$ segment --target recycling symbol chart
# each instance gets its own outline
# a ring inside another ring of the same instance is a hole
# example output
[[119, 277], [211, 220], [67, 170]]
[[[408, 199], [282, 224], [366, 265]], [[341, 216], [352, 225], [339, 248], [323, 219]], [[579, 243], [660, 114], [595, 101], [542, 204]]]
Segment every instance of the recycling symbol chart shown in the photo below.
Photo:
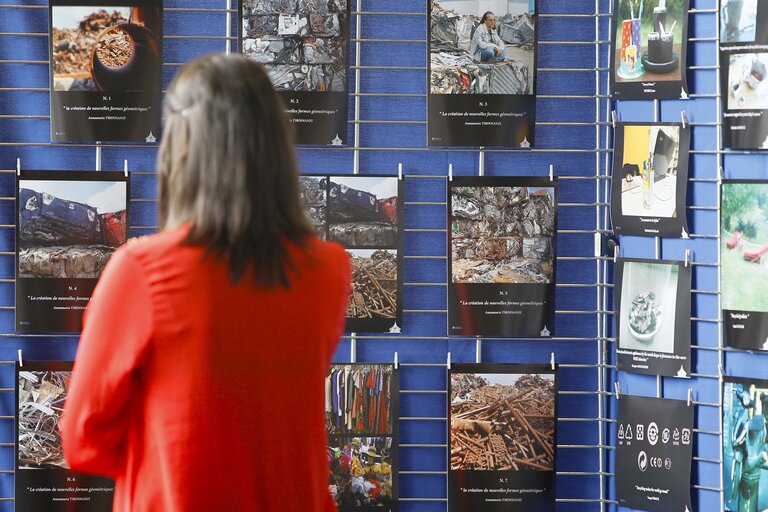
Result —
[[690, 477], [692, 460], [693, 408], [684, 401], [632, 396], [622, 396], [618, 402], [615, 467], [616, 490], [620, 506], [649, 511], [670, 512], [676, 511], [685, 512], [691, 510], [690, 493]]

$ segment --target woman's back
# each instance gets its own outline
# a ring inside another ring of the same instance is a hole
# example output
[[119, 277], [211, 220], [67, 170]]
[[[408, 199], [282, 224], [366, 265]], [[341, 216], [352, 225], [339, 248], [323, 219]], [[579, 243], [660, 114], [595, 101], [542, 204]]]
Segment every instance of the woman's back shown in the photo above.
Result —
[[205, 248], [181, 244], [187, 233], [184, 227], [147, 237], [115, 252], [96, 290], [87, 314], [73, 381], [64, 427], [66, 455], [74, 469], [112, 475], [117, 481], [115, 510], [265, 510], [334, 510], [327, 489], [327, 461], [323, 409], [325, 375], [343, 325], [350, 275], [349, 261], [342, 247], [312, 239], [306, 249], [286, 243], [292, 266], [289, 288], [256, 286], [250, 268], [236, 285], [232, 284], [226, 259], [204, 256]]

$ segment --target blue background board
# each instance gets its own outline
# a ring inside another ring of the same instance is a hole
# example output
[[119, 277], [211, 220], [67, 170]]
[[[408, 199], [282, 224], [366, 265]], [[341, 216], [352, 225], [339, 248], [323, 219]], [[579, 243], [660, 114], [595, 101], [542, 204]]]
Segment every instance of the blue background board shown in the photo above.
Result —
[[[726, 177], [768, 179], [768, 160], [764, 154], [723, 150], [720, 146], [716, 0], [691, 0], [688, 69], [691, 99], [684, 101], [625, 101], [611, 104], [609, 86], [610, 0], [539, 0], [537, 148], [527, 150], [428, 149], [426, 145], [427, 41], [425, 0], [352, 0], [352, 38], [350, 50], [349, 148], [299, 148], [299, 161], [302, 173], [397, 174], [400, 164], [405, 178], [404, 332], [394, 335], [344, 336], [334, 361], [391, 362], [397, 351], [401, 374], [400, 504], [403, 512], [442, 512], [446, 510], [446, 366], [448, 354], [457, 362], [545, 363], [553, 352], [560, 367], [557, 478], [558, 511], [618, 510], [613, 483], [614, 383], [620, 382], [621, 393], [684, 399], [692, 388], [696, 430], [691, 488], [695, 511], [720, 511], [720, 373], [766, 378], [765, 356], [725, 350], [721, 347], [718, 282], [718, 167]], [[615, 371], [612, 291], [613, 263], [600, 244], [611, 231], [608, 211], [612, 150], [611, 110], [623, 121], [679, 121], [684, 109], [693, 128], [687, 215], [692, 232], [689, 240], [623, 237], [620, 242], [622, 256], [683, 259], [687, 248], [692, 251], [693, 285], [691, 329], [693, 374], [691, 379], [658, 378]], [[14, 331], [14, 175], [17, 157], [23, 169], [122, 169], [125, 159], [131, 172], [131, 237], [151, 233], [156, 229], [156, 146], [121, 144], [50, 144], [47, 1], [41, 0], [0, 0], [0, 512], [13, 510], [13, 361], [21, 348], [25, 359], [73, 359], [78, 336], [17, 336]], [[447, 337], [446, 189], [449, 164], [456, 176], [479, 175], [481, 168], [486, 176], [548, 176], [551, 165], [559, 180], [556, 338], [523, 340]], [[238, 0], [165, 0], [163, 81], [165, 89], [183, 63], [211, 51], [236, 50]]]

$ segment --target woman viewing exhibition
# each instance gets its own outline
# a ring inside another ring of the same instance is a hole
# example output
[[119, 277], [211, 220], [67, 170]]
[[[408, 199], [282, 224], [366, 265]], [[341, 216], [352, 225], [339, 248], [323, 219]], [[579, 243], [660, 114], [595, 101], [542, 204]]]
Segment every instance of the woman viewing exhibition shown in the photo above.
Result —
[[324, 415], [324, 379], [343, 327], [351, 273], [348, 256], [339, 245], [319, 241], [303, 211], [289, 125], [282, 104], [261, 66], [242, 57], [219, 54], [200, 58], [182, 68], [165, 97], [165, 132], [158, 156], [160, 233], [128, 243], [113, 254], [89, 303], [62, 423], [65, 456], [73, 470], [109, 476], [116, 480], [114, 511], [330, 511], [335, 509], [328, 491], [328, 469]]

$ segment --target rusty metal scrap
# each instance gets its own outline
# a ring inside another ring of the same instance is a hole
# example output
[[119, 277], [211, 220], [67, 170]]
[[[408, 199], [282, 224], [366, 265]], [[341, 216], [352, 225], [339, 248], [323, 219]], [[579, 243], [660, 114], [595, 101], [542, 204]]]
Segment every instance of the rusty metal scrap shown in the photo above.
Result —
[[549, 471], [554, 469], [555, 451], [555, 394], [553, 382], [536, 375], [522, 375], [514, 385], [491, 384], [486, 378], [473, 374], [454, 374], [451, 383], [451, 421], [450, 428], [451, 470], [534, 470]]
[[350, 254], [353, 270], [352, 296], [348, 305], [347, 318], [396, 318], [397, 310], [397, 261], [394, 252], [383, 250], [377, 250], [368, 258], [360, 257]]
[[18, 457], [20, 466], [55, 466], [68, 468], [63, 454], [59, 423], [67, 393], [71, 371], [52, 371], [30, 372], [21, 371], [19, 377], [18, 444], [19, 448]]

